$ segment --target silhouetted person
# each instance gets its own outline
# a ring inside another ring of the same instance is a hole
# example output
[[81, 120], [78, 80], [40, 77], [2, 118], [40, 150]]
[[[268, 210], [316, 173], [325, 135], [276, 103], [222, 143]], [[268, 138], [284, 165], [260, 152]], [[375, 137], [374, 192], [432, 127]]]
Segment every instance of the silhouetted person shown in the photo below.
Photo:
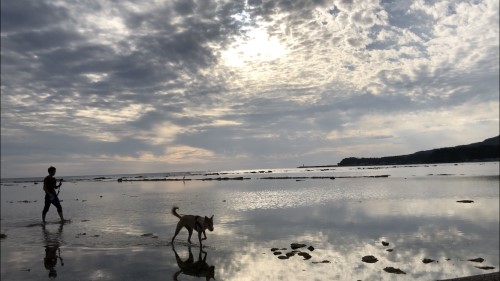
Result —
[[[199, 256], [197, 261], [195, 263], [193, 255], [191, 251], [191, 247], [188, 247], [189, 253], [189, 258], [185, 261], [182, 260], [177, 253], [174, 247], [174, 244], [172, 244], [172, 248], [175, 254], [177, 263], [180, 270], [174, 274], [173, 279], [176, 281], [178, 281], [178, 276], [182, 273], [186, 275], [198, 277], [206, 277], [206, 280], [208, 281], [213, 278], [215, 281], [215, 266], [209, 266], [206, 262], [207, 253], [200, 248]], [[202, 252], [204, 253], [204, 257], [202, 259]]]
[[52, 203], [57, 209], [61, 222], [65, 222], [63, 215], [62, 207], [59, 200], [58, 195], [55, 190], [61, 187], [62, 183], [62, 178], [59, 182], [59, 185], [57, 185], [57, 181], [54, 177], [56, 172], [56, 168], [51, 166], [48, 170], [49, 175], [45, 177], [44, 182], [43, 189], [45, 192], [45, 203], [42, 215], [43, 222], [45, 223], [45, 217]]
[[64, 263], [60, 253], [61, 236], [63, 227], [63, 224], [61, 223], [57, 233], [50, 233], [43, 224], [43, 229], [45, 244], [45, 249], [44, 266], [49, 272], [48, 277], [52, 279], [57, 277], [57, 272], [55, 268], [57, 264], [58, 259], [60, 260], [61, 266], [64, 266]]

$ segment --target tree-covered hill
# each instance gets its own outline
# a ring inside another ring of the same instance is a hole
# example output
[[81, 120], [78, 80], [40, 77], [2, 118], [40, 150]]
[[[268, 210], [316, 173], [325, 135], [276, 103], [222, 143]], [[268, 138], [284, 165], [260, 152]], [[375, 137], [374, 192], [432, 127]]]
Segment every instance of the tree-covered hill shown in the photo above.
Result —
[[393, 165], [416, 164], [444, 163], [465, 162], [490, 161], [499, 161], [499, 153], [500, 136], [491, 138], [487, 139], [481, 142], [451, 147], [440, 148], [424, 151], [417, 152], [412, 154], [395, 156], [391, 156], [376, 158], [360, 158], [352, 157], [346, 158], [339, 162], [337, 166], [352, 166], [375, 165]]

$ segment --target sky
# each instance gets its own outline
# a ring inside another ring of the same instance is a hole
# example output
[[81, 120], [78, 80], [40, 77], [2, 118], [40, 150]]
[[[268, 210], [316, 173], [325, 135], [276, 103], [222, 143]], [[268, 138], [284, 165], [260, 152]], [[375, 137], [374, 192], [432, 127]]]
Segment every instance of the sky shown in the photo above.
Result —
[[208, 0], [148, 1], [2, 0], [1, 5], [1, 178], [46, 176], [48, 166], [56, 166], [59, 175], [97, 175], [152, 172], [203, 171], [296, 167], [303, 165], [334, 165], [346, 157], [377, 157], [412, 153], [417, 151], [477, 142], [499, 135], [499, 0], [442, 1], [424, 0], [278, 0], [218, 1]]

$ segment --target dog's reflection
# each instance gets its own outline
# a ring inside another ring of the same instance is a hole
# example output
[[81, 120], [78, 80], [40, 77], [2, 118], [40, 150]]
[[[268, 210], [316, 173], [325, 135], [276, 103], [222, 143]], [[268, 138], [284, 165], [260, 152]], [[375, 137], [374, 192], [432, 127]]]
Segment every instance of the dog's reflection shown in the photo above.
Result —
[[[205, 277], [207, 281], [213, 278], [215, 281], [215, 266], [209, 266], [206, 261], [207, 256], [207, 252], [206, 252], [200, 248], [199, 250], [198, 261], [195, 262], [190, 246], [188, 247], [189, 253], [189, 257], [187, 260], [183, 261], [179, 256], [175, 249], [174, 245], [172, 243], [172, 248], [175, 254], [177, 263], [180, 270], [173, 275], [173, 280], [178, 281], [178, 276], [182, 273], [186, 275], [198, 277]], [[203, 258], [201, 257], [203, 252]]]
[[58, 232], [52, 232], [48, 231], [45, 225], [43, 225], [43, 232], [45, 244], [45, 249], [44, 266], [49, 272], [48, 277], [52, 279], [57, 278], [57, 272], [55, 268], [57, 264], [59, 258], [61, 266], [65, 266], [63, 260], [61, 256], [60, 248], [61, 242], [61, 238], [64, 224], [61, 223], [57, 231]]

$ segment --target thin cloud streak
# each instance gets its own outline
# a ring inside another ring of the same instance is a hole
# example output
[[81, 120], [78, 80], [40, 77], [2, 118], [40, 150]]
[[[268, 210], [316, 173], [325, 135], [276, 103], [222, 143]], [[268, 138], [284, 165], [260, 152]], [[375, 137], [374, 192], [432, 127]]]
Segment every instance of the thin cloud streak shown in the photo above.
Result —
[[43, 176], [49, 165], [64, 166], [60, 173], [70, 175], [286, 167], [308, 164], [335, 164], [347, 156], [383, 156], [475, 142], [499, 134], [499, 1], [349, 1], [345, 0], [277, 1], [156, 1], [147, 3], [96, 1], [48, 1], [2, 0], [1, 19], [1, 177]]

